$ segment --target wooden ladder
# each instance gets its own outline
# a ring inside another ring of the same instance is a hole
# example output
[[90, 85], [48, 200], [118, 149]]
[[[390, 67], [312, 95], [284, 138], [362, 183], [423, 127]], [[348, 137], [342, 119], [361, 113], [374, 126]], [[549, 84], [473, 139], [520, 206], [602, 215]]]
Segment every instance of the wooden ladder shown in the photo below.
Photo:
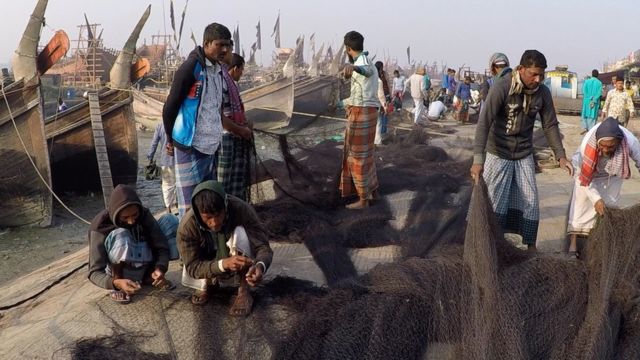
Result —
[[99, 174], [105, 206], [108, 206], [109, 199], [113, 190], [113, 183], [105, 138], [104, 133], [98, 94], [94, 92], [88, 93], [89, 102], [90, 116], [94, 143], [95, 151], [97, 159]]

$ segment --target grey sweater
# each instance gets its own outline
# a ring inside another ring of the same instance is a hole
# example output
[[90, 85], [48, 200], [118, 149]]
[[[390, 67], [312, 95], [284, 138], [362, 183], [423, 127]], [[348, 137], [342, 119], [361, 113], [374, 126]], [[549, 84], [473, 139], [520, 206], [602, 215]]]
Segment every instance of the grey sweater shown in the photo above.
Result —
[[511, 160], [518, 160], [529, 156], [533, 151], [533, 132], [536, 115], [540, 114], [543, 130], [546, 138], [557, 158], [566, 157], [561, 138], [557, 118], [550, 91], [546, 86], [541, 85], [538, 91], [532, 95], [531, 103], [529, 107], [529, 112], [525, 115], [523, 106], [524, 94], [508, 96], [513, 75], [509, 74], [499, 81], [496, 81], [490, 89], [476, 128], [474, 151], [474, 164], [484, 164], [485, 151], [504, 159]]

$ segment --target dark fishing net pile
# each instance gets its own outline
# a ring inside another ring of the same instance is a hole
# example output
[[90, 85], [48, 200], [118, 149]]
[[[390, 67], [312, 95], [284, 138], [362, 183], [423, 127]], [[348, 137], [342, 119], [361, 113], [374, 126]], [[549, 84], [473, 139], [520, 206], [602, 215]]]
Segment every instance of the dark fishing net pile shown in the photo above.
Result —
[[[279, 276], [255, 289], [253, 312], [248, 318], [234, 318], [227, 315], [234, 291], [228, 288], [217, 292], [206, 307], [194, 307], [188, 300], [189, 292], [148, 297], [123, 307], [105, 298], [98, 305], [120, 329], [139, 330], [133, 320], [140, 311], [154, 311], [154, 324], [166, 324], [166, 329], [157, 330], [159, 336], [168, 336], [171, 356], [188, 359], [618, 359], [640, 359], [640, 296], [638, 272], [640, 245], [636, 238], [640, 231], [640, 206], [625, 210], [609, 210], [589, 239], [585, 261], [530, 254], [507, 242], [495, 220], [484, 183], [473, 187], [468, 178], [469, 161], [453, 160], [443, 149], [429, 145], [422, 130], [390, 138], [388, 144], [376, 152], [380, 189], [377, 203], [363, 211], [345, 210], [336, 188], [342, 153], [340, 140], [285, 137], [272, 137], [272, 141], [280, 145], [281, 157], [269, 160], [263, 159], [256, 174], [267, 173], [274, 178], [275, 198], [256, 205], [259, 213], [267, 225], [275, 241], [304, 243], [329, 284], [323, 288], [306, 281]], [[352, 248], [375, 247], [393, 244], [402, 248], [403, 258], [393, 263], [379, 264], [365, 274], [358, 274], [349, 252]], [[111, 356], [125, 356], [129, 353], [115, 350]]]

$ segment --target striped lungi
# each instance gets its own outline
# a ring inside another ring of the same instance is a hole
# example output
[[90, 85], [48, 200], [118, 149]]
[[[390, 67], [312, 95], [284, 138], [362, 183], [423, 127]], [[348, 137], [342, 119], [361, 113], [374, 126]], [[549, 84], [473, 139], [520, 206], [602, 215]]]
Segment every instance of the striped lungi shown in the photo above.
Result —
[[506, 232], [513, 232], [521, 235], [525, 244], [536, 244], [539, 220], [539, 204], [535, 174], [535, 166], [533, 154], [518, 160], [503, 159], [487, 152], [483, 176], [488, 188], [488, 192], [499, 223]]
[[217, 181], [223, 184], [226, 193], [233, 195], [247, 202], [247, 191], [249, 184], [250, 168], [251, 142], [235, 136], [230, 133], [225, 133], [222, 137], [221, 146], [217, 153]]
[[190, 207], [192, 194], [195, 187], [203, 181], [216, 179], [215, 155], [204, 154], [194, 149], [188, 151], [184, 151], [174, 147], [175, 157], [175, 166], [176, 188], [178, 203], [179, 216], [182, 217]]
[[374, 143], [378, 113], [377, 107], [351, 107], [348, 112], [348, 121], [345, 133], [345, 139], [340, 188], [342, 196], [345, 197], [356, 194], [362, 199], [371, 199], [372, 192], [378, 188], [378, 182], [375, 164], [374, 151]]

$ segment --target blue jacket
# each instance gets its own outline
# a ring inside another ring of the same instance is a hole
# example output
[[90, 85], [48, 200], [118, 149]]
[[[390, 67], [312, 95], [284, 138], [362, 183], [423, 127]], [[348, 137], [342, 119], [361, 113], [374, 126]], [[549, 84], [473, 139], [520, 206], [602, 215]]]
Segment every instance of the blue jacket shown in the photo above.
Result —
[[175, 73], [171, 88], [163, 109], [163, 122], [167, 138], [167, 142], [171, 142], [176, 147], [190, 150], [195, 132], [195, 126], [198, 115], [198, 111], [203, 90], [206, 85], [206, 68], [203, 48], [198, 45], [189, 55]]

